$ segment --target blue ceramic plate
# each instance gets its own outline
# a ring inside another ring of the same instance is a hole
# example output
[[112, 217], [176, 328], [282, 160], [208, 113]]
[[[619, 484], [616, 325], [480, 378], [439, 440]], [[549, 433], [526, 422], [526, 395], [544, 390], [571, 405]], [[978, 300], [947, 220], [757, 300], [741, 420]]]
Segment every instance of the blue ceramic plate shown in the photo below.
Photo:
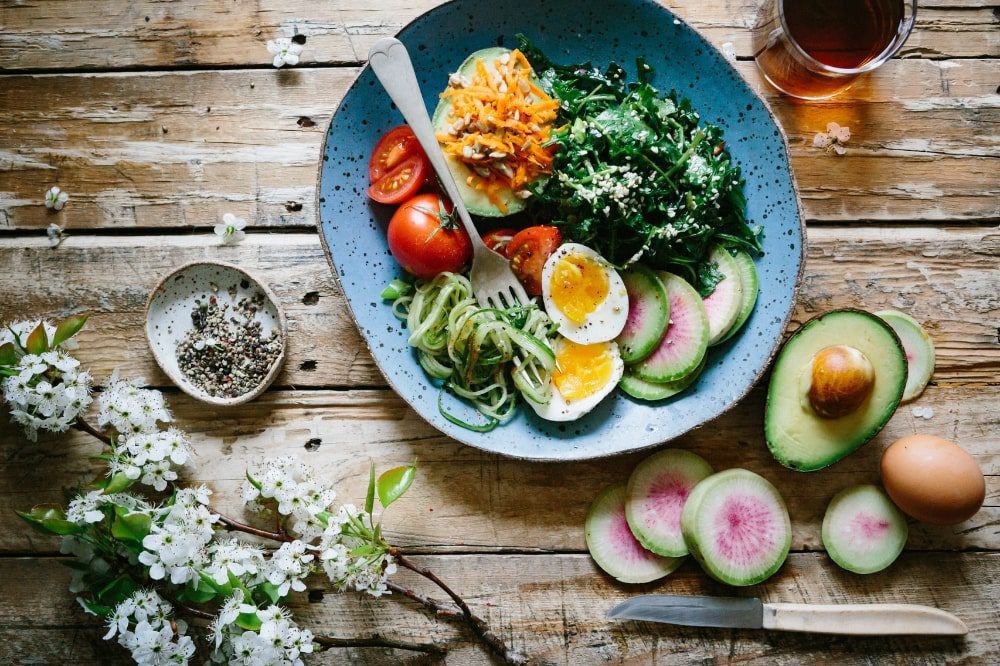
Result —
[[[331, 121], [323, 152], [318, 195], [321, 235], [356, 322], [387, 382], [428, 422], [450, 436], [474, 447], [514, 457], [543, 460], [574, 460], [612, 455], [661, 444], [712, 420], [737, 403], [760, 378], [776, 350], [792, 310], [804, 252], [803, 227], [783, 134], [767, 108], [716, 49], [667, 10], [648, 0], [505, 0], [502, 13], [485, 0], [456, 0], [431, 10], [404, 28], [398, 36], [409, 49], [429, 110], [433, 108], [450, 75], [470, 52], [493, 45], [516, 46], [516, 33], [524, 33], [556, 61], [606, 63], [612, 60], [631, 68], [640, 54], [655, 68], [655, 86], [689, 97], [704, 120], [721, 125], [733, 157], [744, 167], [748, 220], [765, 225], [764, 256], [758, 263], [761, 296], [744, 330], [725, 345], [711, 349], [708, 365], [695, 386], [676, 399], [657, 404], [634, 401], [617, 391], [583, 419], [561, 425], [543, 421], [526, 407], [510, 422], [487, 433], [474, 433], [448, 421], [439, 414], [438, 394], [407, 344], [407, 333], [378, 296], [384, 285], [403, 274], [388, 250], [384, 234], [393, 209], [371, 203], [365, 195], [369, 154], [382, 133], [403, 121], [371, 71], [366, 68], [347, 93]], [[448, 395], [443, 403], [449, 411], [474, 420], [474, 410]]]

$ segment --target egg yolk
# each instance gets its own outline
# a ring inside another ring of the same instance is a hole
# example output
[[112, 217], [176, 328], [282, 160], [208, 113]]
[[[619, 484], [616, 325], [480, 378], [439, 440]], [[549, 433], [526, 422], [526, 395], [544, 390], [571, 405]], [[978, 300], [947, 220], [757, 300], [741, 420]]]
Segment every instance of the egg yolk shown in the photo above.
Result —
[[555, 306], [572, 322], [579, 325], [604, 302], [609, 292], [609, 285], [605, 267], [593, 259], [582, 254], [570, 254], [557, 260], [554, 267], [550, 283], [550, 297]]
[[594, 394], [606, 386], [611, 378], [614, 366], [612, 354], [609, 350], [609, 343], [599, 343], [584, 345], [565, 340], [556, 354], [556, 368], [553, 374], [553, 381], [556, 388], [567, 402], [583, 399]]

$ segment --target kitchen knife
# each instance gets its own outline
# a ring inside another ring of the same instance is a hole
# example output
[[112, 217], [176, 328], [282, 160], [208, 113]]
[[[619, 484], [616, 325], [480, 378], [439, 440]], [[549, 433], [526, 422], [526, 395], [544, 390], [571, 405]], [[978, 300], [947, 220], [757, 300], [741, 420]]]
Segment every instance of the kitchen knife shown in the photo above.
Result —
[[932, 635], [955, 636], [968, 634], [968, 628], [959, 618], [942, 610], [925, 606], [905, 604], [845, 604], [823, 605], [788, 603], [762, 603], [758, 598], [734, 598], [678, 595], [644, 595], [628, 599], [608, 612], [608, 619], [653, 621], [687, 626], [744, 628], [851, 635]]

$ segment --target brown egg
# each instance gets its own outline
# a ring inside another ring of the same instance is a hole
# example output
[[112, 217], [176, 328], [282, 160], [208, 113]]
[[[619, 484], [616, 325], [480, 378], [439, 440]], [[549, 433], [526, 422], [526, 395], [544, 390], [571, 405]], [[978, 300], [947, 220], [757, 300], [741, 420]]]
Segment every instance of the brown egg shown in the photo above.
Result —
[[936, 436], [918, 434], [900, 438], [887, 448], [881, 460], [881, 473], [883, 485], [893, 502], [905, 513], [922, 522], [939, 525], [952, 525], [968, 519], [978, 511], [985, 498], [985, 482], [983, 474], [973, 457], [953, 442]]

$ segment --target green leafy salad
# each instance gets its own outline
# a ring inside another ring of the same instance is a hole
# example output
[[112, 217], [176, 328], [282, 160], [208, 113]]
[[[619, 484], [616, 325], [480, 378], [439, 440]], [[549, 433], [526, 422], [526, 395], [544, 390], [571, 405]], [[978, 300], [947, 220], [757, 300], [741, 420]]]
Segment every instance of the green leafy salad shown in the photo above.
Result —
[[745, 219], [744, 181], [739, 166], [731, 160], [719, 127], [702, 121], [687, 99], [679, 99], [674, 91], [665, 96], [650, 83], [653, 71], [643, 58], [637, 58], [637, 82], [628, 83], [625, 70], [613, 62], [603, 71], [587, 63], [575, 65], [557, 65], [520, 35], [521, 47], [546, 92], [560, 101], [557, 126], [549, 143], [555, 148], [551, 175], [532, 184], [535, 213], [561, 229], [566, 239], [589, 246], [623, 269], [639, 261], [655, 268], [673, 270], [686, 276], [702, 295], [710, 294], [722, 277], [715, 264], [705, 260], [712, 244], [761, 254], [761, 228], [750, 228]]

